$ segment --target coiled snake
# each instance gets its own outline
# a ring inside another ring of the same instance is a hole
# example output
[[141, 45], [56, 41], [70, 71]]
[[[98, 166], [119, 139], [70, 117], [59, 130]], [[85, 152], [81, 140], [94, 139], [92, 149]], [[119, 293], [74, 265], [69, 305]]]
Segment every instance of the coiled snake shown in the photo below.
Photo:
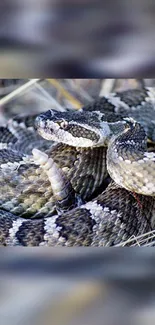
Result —
[[135, 236], [141, 235], [154, 229], [155, 211], [155, 153], [149, 151], [149, 145], [153, 146], [155, 139], [155, 92], [151, 87], [140, 90], [129, 90], [100, 98], [86, 106], [82, 110], [61, 112], [50, 110], [38, 116], [18, 117], [11, 121], [4, 127], [0, 127], [1, 146], [0, 156], [0, 245], [45, 246], [114, 246]]

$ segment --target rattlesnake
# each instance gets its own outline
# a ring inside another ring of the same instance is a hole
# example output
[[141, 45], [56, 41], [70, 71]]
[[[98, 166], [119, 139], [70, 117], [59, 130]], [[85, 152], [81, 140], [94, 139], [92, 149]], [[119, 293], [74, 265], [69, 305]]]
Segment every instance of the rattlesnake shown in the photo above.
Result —
[[[38, 116], [28, 117], [18, 117], [8, 122], [7, 126], [0, 128], [1, 143], [0, 158], [0, 183], [1, 187], [0, 212], [0, 245], [45, 246], [109, 246], [116, 245], [131, 238], [148, 232], [154, 228], [155, 210], [155, 153], [147, 151], [147, 141], [153, 145], [155, 141], [155, 93], [152, 87], [140, 90], [129, 90], [100, 98], [84, 107], [82, 110], [61, 112], [50, 110]], [[59, 144], [54, 144], [47, 140], [55, 141]]]

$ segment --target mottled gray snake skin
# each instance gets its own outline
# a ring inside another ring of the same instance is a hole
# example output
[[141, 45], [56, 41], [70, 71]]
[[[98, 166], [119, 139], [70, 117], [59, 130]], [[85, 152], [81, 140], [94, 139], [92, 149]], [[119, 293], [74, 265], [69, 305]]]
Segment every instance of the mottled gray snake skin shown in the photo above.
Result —
[[19, 117], [9, 121], [7, 125], [0, 128], [0, 244], [6, 246], [114, 246], [154, 229], [155, 211], [155, 155], [154, 151], [155, 135], [155, 91], [151, 87], [139, 90], [131, 90], [111, 94], [106, 97], [99, 98], [79, 111], [71, 111], [61, 112], [50, 110], [37, 116]]

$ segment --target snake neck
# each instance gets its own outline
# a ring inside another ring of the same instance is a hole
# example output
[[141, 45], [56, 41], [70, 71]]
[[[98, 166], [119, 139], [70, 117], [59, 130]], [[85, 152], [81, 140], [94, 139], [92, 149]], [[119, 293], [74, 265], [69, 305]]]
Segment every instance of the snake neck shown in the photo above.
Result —
[[129, 124], [127, 124], [127, 127], [121, 134], [112, 136], [111, 140], [109, 143], [109, 151], [115, 152], [119, 156], [123, 158], [121, 159], [135, 160], [136, 158], [136, 160], [143, 156], [144, 153], [147, 149], [147, 137], [143, 127], [138, 123], [136, 122], [129, 122]]

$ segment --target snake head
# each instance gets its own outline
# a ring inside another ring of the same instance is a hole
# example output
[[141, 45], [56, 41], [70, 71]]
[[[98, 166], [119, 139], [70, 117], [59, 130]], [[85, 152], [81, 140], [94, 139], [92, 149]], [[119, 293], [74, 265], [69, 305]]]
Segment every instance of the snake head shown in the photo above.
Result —
[[90, 147], [103, 145], [107, 145], [107, 140], [111, 132], [108, 123], [104, 118], [104, 114], [102, 114], [96, 111], [94, 112], [68, 111], [62, 112], [50, 110], [41, 114], [36, 118], [35, 125], [38, 132], [45, 139], [63, 143], [73, 146], [78, 147]]

